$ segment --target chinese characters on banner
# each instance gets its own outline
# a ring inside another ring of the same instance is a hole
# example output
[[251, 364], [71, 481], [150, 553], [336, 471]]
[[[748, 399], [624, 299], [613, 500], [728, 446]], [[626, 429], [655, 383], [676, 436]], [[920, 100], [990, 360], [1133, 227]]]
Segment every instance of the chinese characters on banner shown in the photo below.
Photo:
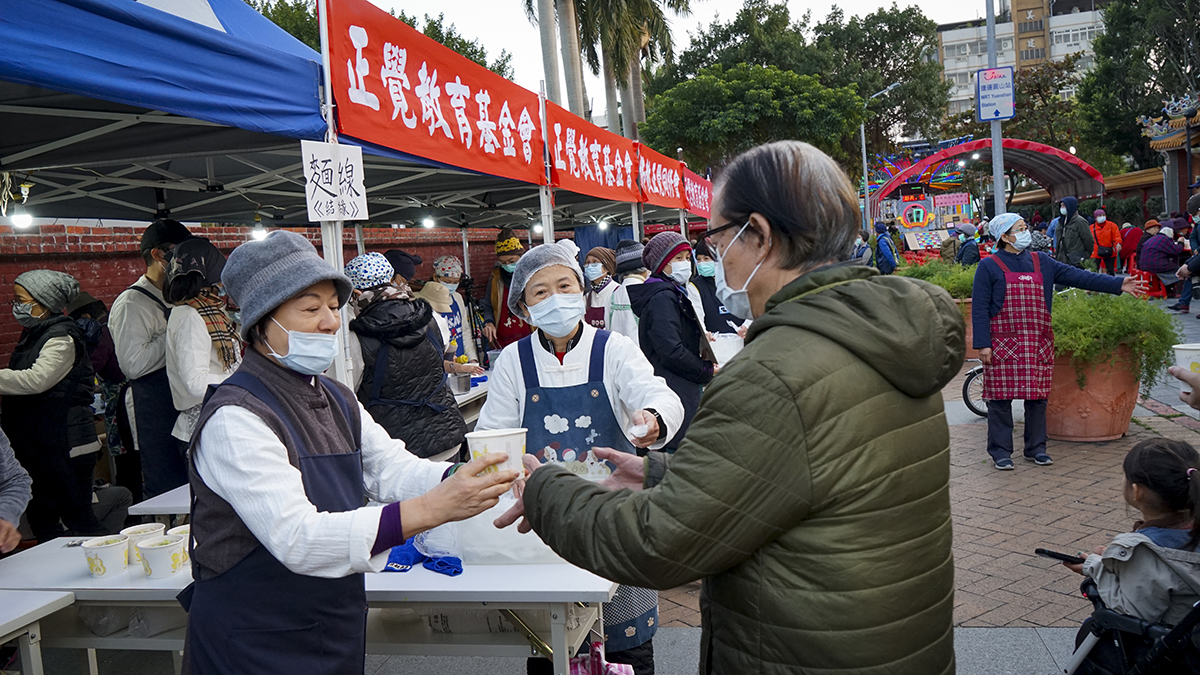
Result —
[[679, 160], [671, 159], [641, 144], [638, 144], [639, 164], [638, 174], [641, 183], [643, 202], [670, 208], [687, 209], [688, 205], [682, 182], [682, 164]]
[[465, 169], [535, 184], [546, 184], [538, 96], [445, 47], [364, 0], [328, 1], [330, 59], [339, 133], [380, 146]]
[[547, 101], [547, 123], [553, 185], [576, 193], [623, 202], [638, 202], [639, 198], [636, 173], [638, 158], [637, 147], [634, 142], [593, 125], [552, 102]]
[[302, 140], [301, 145], [307, 207], [309, 220], [314, 222], [336, 220], [365, 220], [369, 219], [363, 175], [362, 147]]
[[712, 183], [684, 167], [683, 177], [685, 186], [685, 193], [690, 213], [709, 219], [711, 210], [711, 199]]

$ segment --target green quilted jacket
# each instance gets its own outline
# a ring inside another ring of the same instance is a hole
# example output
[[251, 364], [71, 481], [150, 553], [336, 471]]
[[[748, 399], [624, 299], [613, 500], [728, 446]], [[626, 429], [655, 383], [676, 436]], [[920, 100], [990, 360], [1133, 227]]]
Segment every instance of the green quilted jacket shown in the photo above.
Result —
[[953, 593], [948, 432], [940, 390], [959, 370], [964, 356], [964, 322], [947, 292], [924, 282], [879, 274], [866, 266], [835, 265], [804, 274], [770, 299], [766, 313], [752, 324], [745, 349], [719, 372], [704, 394], [698, 414], [659, 484], [642, 491], [607, 491], [554, 466], [533, 473], [524, 496], [528, 517], [541, 538], [568, 561], [612, 580], [639, 587], [668, 589], [703, 578], [701, 673], [772, 674], [935, 675], [954, 672], [952, 620]]

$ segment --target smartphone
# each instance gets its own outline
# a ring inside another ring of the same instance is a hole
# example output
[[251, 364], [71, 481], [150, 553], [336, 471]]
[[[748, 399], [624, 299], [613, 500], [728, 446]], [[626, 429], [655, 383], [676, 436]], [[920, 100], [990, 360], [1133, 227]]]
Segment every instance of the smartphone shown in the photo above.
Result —
[[1070, 564], [1079, 564], [1084, 563], [1086, 559], [1081, 557], [1062, 553], [1041, 548], [1035, 550], [1036, 555], [1064, 562]]

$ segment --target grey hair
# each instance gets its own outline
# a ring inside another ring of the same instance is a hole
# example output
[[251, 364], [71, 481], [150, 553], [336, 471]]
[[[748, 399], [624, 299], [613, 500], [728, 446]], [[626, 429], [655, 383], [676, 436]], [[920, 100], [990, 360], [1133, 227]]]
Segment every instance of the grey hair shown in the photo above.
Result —
[[787, 269], [797, 269], [830, 261], [844, 261], [851, 256], [855, 238], [860, 234], [861, 218], [857, 194], [846, 174], [832, 158], [812, 145], [797, 141], [779, 141], [758, 146], [735, 157], [721, 172], [713, 188], [721, 216], [729, 222], [744, 222], [755, 212], [766, 218], [782, 247], [782, 266]]

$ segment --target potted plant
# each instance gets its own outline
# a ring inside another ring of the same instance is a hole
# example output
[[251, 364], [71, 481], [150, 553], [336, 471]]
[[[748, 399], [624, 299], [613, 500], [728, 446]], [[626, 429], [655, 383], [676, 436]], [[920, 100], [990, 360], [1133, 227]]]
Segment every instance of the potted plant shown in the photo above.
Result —
[[1101, 441], [1117, 439], [1126, 433], [1138, 398], [1139, 385], [1145, 396], [1173, 362], [1172, 346], [1182, 341], [1182, 336], [1174, 319], [1160, 307], [1129, 295], [1116, 296], [1073, 290], [1056, 297], [1052, 311], [1052, 324], [1055, 334], [1055, 359], [1052, 386], [1047, 405], [1047, 430], [1049, 438], [1072, 441]]
[[977, 265], [964, 266], [939, 260], [934, 260], [920, 266], [914, 265], [898, 269], [896, 274], [912, 278], [921, 279], [939, 286], [947, 290], [960, 308], [966, 325], [966, 358], [978, 359], [978, 350], [972, 347], [973, 331], [971, 317], [973, 283]]

